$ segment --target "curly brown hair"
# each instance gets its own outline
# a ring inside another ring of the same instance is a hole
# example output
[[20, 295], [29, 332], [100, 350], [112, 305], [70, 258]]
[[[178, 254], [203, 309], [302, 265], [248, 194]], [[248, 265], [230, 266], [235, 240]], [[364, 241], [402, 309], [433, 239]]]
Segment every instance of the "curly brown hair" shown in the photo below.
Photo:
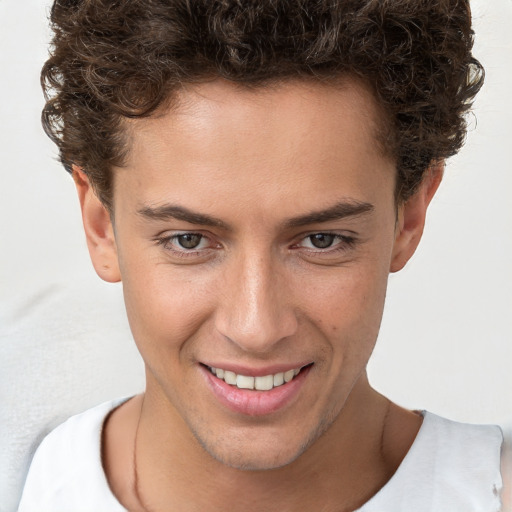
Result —
[[41, 79], [47, 101], [42, 115], [45, 131], [59, 145], [61, 162], [69, 172], [73, 163], [83, 168], [106, 207], [112, 209], [112, 166], [122, 166], [127, 153], [123, 130], [123, 119], [150, 116], [160, 107], [172, 104], [173, 93], [184, 83], [202, 82], [218, 77], [252, 87], [263, 87], [270, 82], [296, 78], [328, 80], [347, 74], [361, 78], [370, 86], [387, 115], [391, 132], [386, 148], [397, 161], [397, 198], [404, 200], [411, 196], [431, 163], [455, 154], [464, 142], [466, 127], [464, 116], [483, 82], [483, 69], [471, 53], [473, 41], [469, 0], [56, 0], [51, 10], [51, 22], [54, 33], [50, 57], [43, 67]]

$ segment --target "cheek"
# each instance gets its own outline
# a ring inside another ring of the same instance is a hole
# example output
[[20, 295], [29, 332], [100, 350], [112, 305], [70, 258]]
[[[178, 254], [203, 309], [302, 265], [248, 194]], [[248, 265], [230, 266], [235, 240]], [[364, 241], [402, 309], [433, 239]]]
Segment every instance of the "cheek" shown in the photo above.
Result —
[[127, 313], [133, 335], [139, 349], [144, 358], [149, 351], [162, 353], [170, 348], [178, 350], [186, 340], [191, 338], [209, 316], [212, 310], [211, 297], [212, 284], [205, 273], [191, 273], [189, 269], [171, 268], [168, 264], [148, 262], [144, 264], [126, 261], [121, 267], [124, 295]]
[[371, 265], [354, 268], [339, 268], [325, 276], [313, 278], [305, 283], [301, 283], [302, 293], [311, 310], [316, 310], [321, 322], [325, 328], [331, 328], [332, 332], [336, 332], [344, 325], [358, 325], [380, 313], [384, 302], [387, 283], [387, 273]]
[[334, 365], [345, 364], [350, 360], [366, 360], [370, 355], [377, 337], [381, 321], [386, 292], [387, 280], [387, 273], [383, 267], [371, 265], [365, 265], [352, 268], [339, 268], [323, 279], [311, 280], [303, 289], [303, 295], [307, 303], [304, 307], [307, 315], [320, 330], [330, 346], [330, 360]]

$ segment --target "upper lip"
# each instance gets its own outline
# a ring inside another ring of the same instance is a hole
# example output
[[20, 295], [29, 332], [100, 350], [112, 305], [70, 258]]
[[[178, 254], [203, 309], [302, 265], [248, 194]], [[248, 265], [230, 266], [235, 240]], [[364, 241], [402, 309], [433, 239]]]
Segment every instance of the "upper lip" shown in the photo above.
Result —
[[235, 363], [225, 362], [203, 362], [202, 364], [209, 367], [217, 368], [232, 372], [238, 375], [250, 376], [254, 377], [272, 375], [288, 371], [294, 369], [299, 369], [312, 363], [310, 360], [305, 362], [289, 363], [278, 363], [261, 367], [251, 367]]

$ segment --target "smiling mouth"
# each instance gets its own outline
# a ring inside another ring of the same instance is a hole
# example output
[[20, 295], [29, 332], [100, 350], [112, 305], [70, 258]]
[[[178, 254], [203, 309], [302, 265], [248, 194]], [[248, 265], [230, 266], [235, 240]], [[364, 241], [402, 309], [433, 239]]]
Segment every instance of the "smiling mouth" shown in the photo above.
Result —
[[304, 369], [312, 365], [309, 364], [302, 367], [289, 370], [285, 372], [281, 372], [264, 376], [247, 376], [235, 373], [231, 371], [213, 367], [207, 366], [211, 373], [229, 385], [239, 389], [263, 391], [268, 391], [274, 388], [279, 387], [290, 382]]

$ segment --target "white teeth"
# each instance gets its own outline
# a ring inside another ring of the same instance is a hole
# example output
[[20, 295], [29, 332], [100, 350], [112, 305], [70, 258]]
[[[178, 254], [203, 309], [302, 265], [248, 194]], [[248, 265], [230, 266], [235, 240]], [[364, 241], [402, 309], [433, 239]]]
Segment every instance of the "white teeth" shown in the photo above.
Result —
[[227, 384], [232, 385], [236, 385], [237, 379], [237, 375], [233, 372], [229, 371], [225, 371], [224, 374], [224, 379]]
[[254, 384], [255, 378], [253, 377], [241, 375], [237, 375], [236, 382], [236, 386], [241, 389], [254, 389]]
[[262, 391], [266, 391], [289, 382], [300, 373], [301, 368], [297, 368], [271, 375], [254, 377], [250, 376], [238, 375], [231, 371], [213, 367], [209, 367], [212, 374], [216, 375], [219, 379], [224, 380], [227, 384], [238, 387], [240, 389], [246, 389]]
[[284, 384], [284, 373], [282, 372], [280, 373], [278, 373], [273, 376], [273, 386], [276, 387], [281, 385]]
[[294, 370], [293, 369], [284, 373], [284, 381], [287, 383], [291, 381], [294, 378], [295, 374]]
[[273, 375], [269, 375], [265, 376], [261, 376], [255, 377], [255, 389], [263, 391], [272, 389], [273, 387]]

